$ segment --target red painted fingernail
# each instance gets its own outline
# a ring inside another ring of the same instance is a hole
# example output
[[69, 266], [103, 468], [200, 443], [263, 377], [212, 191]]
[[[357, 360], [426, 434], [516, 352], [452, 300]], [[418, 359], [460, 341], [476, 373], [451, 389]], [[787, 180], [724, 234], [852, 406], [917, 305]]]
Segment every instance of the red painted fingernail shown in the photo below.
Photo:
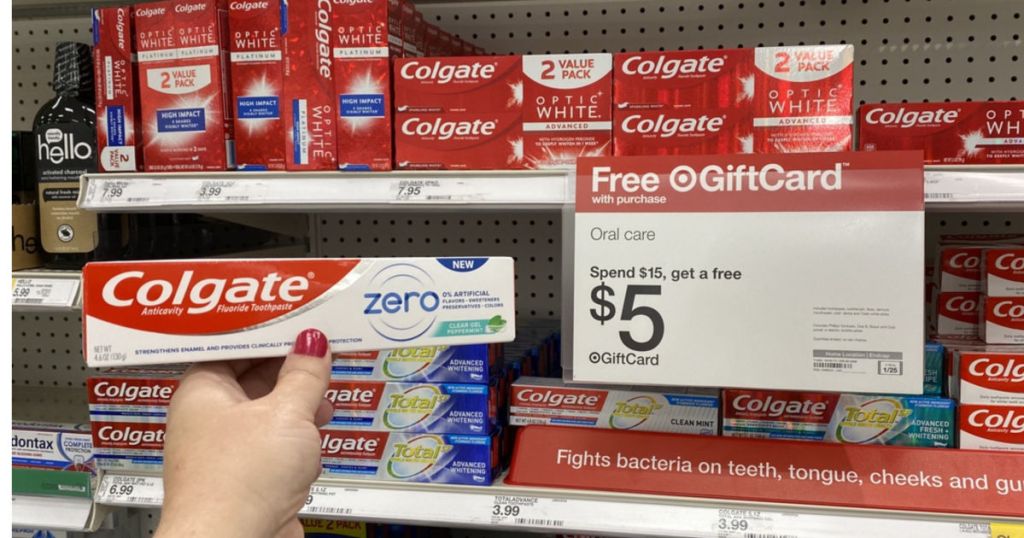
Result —
[[305, 355], [320, 358], [326, 354], [328, 346], [328, 342], [326, 336], [320, 330], [310, 328], [303, 331], [298, 335], [293, 348], [293, 353], [301, 355]]

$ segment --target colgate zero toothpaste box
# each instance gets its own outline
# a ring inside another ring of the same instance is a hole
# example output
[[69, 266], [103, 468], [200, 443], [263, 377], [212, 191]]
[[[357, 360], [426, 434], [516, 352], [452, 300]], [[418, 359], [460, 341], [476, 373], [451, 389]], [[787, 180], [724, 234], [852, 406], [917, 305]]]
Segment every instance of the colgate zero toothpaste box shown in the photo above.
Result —
[[384, 171], [392, 168], [391, 74], [389, 59], [389, 0], [370, 0], [363, 2], [334, 0], [333, 39], [333, 68], [339, 115], [337, 135], [338, 168], [344, 170], [367, 170]]
[[618, 53], [614, 55], [614, 155], [672, 155], [750, 153], [753, 149], [754, 49], [729, 50], [713, 50]]
[[939, 255], [940, 261], [939, 292], [976, 292], [981, 290], [981, 280], [982, 273], [981, 269], [983, 248], [979, 246], [942, 246]]
[[982, 319], [979, 328], [981, 338], [988, 344], [1024, 344], [1024, 297], [982, 297]]
[[478, 344], [461, 346], [431, 346], [363, 352], [338, 353], [333, 356], [332, 378], [339, 380], [391, 381], [409, 383], [489, 383], [492, 375], [496, 374], [502, 359], [499, 345]]
[[1024, 406], [1024, 352], [1013, 351], [987, 350], [985, 351], [966, 351], [961, 353], [959, 358], [960, 376], [959, 382], [960, 386], [959, 398], [961, 403], [966, 404]]
[[107, 471], [161, 472], [163, 464], [163, 449], [166, 424], [162, 422], [106, 422], [92, 421], [91, 426], [94, 457], [98, 468]]
[[393, 383], [376, 381], [332, 381], [325, 397], [335, 408], [330, 425], [335, 428], [412, 433], [446, 433], [472, 435], [489, 435], [498, 422], [497, 393], [490, 391], [488, 385], [470, 384]]
[[755, 53], [754, 110], [754, 152], [759, 153], [795, 153], [848, 151], [852, 149], [853, 113], [853, 68], [854, 50], [851, 45], [819, 45], [791, 47], [758, 47]]
[[608, 156], [612, 154], [612, 55], [599, 53], [595, 54], [572, 54], [528, 55], [522, 57], [523, 85], [523, 153], [526, 167], [530, 169], [575, 167], [577, 158]]
[[333, 0], [292, 0], [287, 3], [286, 18], [287, 31], [284, 35], [284, 77], [283, 122], [288, 134], [286, 138], [286, 169], [291, 170], [334, 170], [337, 166], [337, 144], [336, 139], [337, 107], [333, 73], [332, 36]]
[[916, 446], [954, 447], [956, 404], [950, 399], [931, 397], [872, 396], [872, 395], [741, 390], [727, 389], [723, 391], [723, 411], [722, 434], [728, 436], [820, 441], [841, 443]]
[[14, 421], [11, 425], [11, 466], [15, 468], [31, 468], [53, 470], [88, 472], [95, 474], [96, 467], [93, 455], [92, 440], [88, 425], [59, 423]]
[[923, 149], [925, 164], [1024, 164], [1024, 103], [1011, 101], [1001, 102], [972, 102], [900, 103], [864, 105], [860, 107], [859, 140], [860, 148], [866, 151], [908, 149]]
[[970, 405], [961, 405], [959, 416], [960, 429], [959, 434], [959, 447], [963, 449], [973, 449], [1024, 452], [1024, 406]]
[[500, 468], [497, 437], [483, 435], [421, 434], [323, 429], [321, 433], [321, 457], [324, 475], [328, 477], [360, 478], [391, 481], [477, 485], [489, 485]]
[[224, 170], [235, 166], [229, 77], [227, 67], [227, 10], [225, 0], [167, 0], [141, 5], [134, 9], [138, 57], [145, 170], [154, 172]]
[[984, 294], [997, 297], [1024, 297], [1024, 248], [1019, 247], [1013, 248], [989, 248], [984, 250], [982, 264], [984, 271], [982, 278], [982, 286]]
[[236, 151], [238, 166], [240, 170], [283, 170], [285, 166], [286, 132], [281, 114], [284, 70], [283, 54], [284, 12], [281, 0], [232, 0], [229, 5], [230, 49], [230, 65], [235, 123]]
[[131, 7], [111, 7], [107, 8], [96, 8], [92, 10], [96, 104], [98, 168], [102, 172], [127, 172], [140, 170], [142, 163], [142, 139], [138, 124], [140, 118], [137, 79], [132, 12]]
[[941, 338], [968, 339], [977, 339], [979, 332], [979, 316], [981, 312], [982, 298], [980, 292], [939, 292], [937, 306], [937, 336]]
[[317, 326], [327, 334], [334, 352], [356, 351], [420, 345], [451, 345], [504, 342], [515, 339], [514, 315], [513, 263], [511, 258], [471, 258], [260, 259], [106, 262], [87, 264], [83, 272], [83, 340], [87, 365], [97, 367], [158, 364], [282, 356], [288, 353], [296, 336], [304, 329]]
[[516, 426], [544, 424], [612, 429], [630, 429], [640, 431], [657, 431], [705, 435], [716, 435], [718, 430], [719, 402], [717, 391], [694, 389], [669, 393], [567, 385], [557, 378], [523, 377], [513, 383], [510, 399], [510, 424]]

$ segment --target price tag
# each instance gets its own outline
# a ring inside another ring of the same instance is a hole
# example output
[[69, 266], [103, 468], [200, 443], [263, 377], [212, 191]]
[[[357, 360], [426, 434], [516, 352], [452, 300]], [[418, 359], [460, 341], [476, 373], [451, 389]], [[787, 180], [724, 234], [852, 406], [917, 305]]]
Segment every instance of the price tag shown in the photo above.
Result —
[[921, 265], [924, 221], [920, 160], [905, 152], [874, 152], [869, 155], [853, 153], [580, 159], [578, 163], [574, 227], [573, 376], [575, 381], [629, 384], [771, 387], [784, 386], [813, 390], [901, 392], [919, 390], [924, 353], [915, 337], [923, 317], [920, 293], [906, 291], [921, 283], [920, 276], [904, 269]]
[[299, 514], [314, 516], [349, 516], [353, 514], [353, 509], [345, 504], [342, 499], [343, 488], [314, 485], [311, 489], [304, 506]]
[[1024, 201], [1024, 192], [1019, 188], [1022, 172], [988, 171], [974, 171], [968, 170], [932, 170], [925, 173], [925, 200], [929, 202], [979, 202]]
[[1024, 524], [1014, 523], [1003, 523], [995, 522], [990, 525], [991, 538], [1024, 538]]
[[80, 285], [80, 280], [75, 278], [53, 278], [15, 277], [13, 281], [12, 294], [12, 304], [16, 306], [37, 306], [63, 308], [69, 308], [74, 305]]
[[247, 202], [251, 197], [244, 190], [239, 182], [232, 180], [204, 180], [200, 185], [196, 193], [196, 201], [200, 203], [217, 202]]
[[558, 503], [553, 499], [529, 496], [495, 495], [490, 508], [491, 524], [496, 525], [517, 526], [549, 528], [561, 528], [565, 526], [565, 521], [558, 514], [564, 512], [565, 501]]
[[422, 179], [401, 179], [393, 182], [393, 199], [397, 202], [413, 202], [446, 201], [453, 200], [451, 193], [444, 194], [440, 180]]
[[157, 477], [118, 475], [109, 475], [104, 475], [97, 493], [97, 502], [101, 504], [132, 506], [158, 507], [162, 505], [163, 495], [162, 479]]
[[149, 199], [145, 196], [141, 197], [131, 192], [131, 182], [127, 180], [105, 180], [97, 182], [98, 190], [96, 194], [96, 201], [102, 204], [108, 203], [129, 202], [142, 202]]

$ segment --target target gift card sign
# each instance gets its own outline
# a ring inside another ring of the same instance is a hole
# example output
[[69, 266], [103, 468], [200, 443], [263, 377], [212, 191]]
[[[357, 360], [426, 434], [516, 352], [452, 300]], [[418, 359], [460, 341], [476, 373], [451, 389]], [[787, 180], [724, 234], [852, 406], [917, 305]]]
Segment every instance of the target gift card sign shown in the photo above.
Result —
[[922, 156], [920, 152], [879, 152], [766, 155], [628, 157], [580, 159], [577, 166], [572, 363], [574, 380], [598, 383], [749, 387], [753, 388], [921, 394], [923, 374], [923, 277], [924, 233]]

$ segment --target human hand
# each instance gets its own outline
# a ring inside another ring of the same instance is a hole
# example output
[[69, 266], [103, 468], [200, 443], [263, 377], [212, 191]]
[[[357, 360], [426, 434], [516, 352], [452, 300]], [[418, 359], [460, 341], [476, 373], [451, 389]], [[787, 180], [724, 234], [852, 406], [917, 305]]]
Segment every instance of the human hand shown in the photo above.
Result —
[[303, 529], [296, 516], [306, 499], [311, 485], [321, 473], [319, 427], [329, 422], [333, 407], [323, 398], [331, 377], [327, 338], [317, 329], [308, 329], [299, 334], [291, 354], [283, 359], [197, 363], [186, 372], [170, 404], [164, 451], [164, 508], [156, 538], [201, 537], [301, 537]]

